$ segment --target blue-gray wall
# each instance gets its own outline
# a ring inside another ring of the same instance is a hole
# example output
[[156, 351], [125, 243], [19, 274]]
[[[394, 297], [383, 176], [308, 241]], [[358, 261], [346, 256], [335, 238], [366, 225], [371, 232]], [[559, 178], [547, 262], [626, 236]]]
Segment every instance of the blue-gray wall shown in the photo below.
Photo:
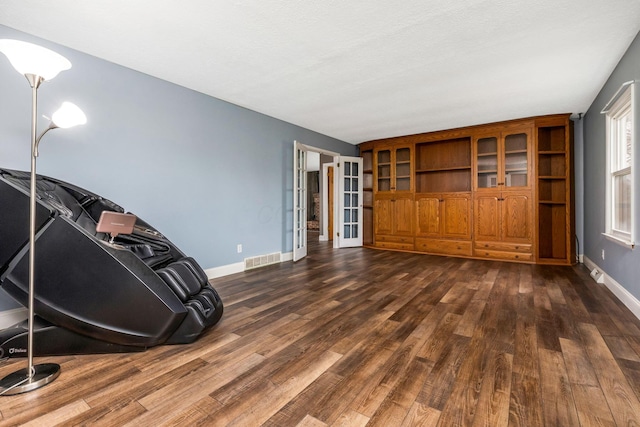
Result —
[[[187, 254], [193, 256], [205, 269], [241, 262], [245, 257], [292, 250], [292, 188], [293, 141], [346, 155], [357, 155], [356, 147], [333, 138], [257, 113], [0, 25], [0, 38], [13, 38], [42, 45], [67, 57], [74, 66], [39, 88], [39, 115], [53, 113], [64, 100], [74, 102], [85, 111], [89, 122], [81, 127], [51, 131], [42, 141], [37, 172], [76, 184], [110, 199], [144, 219], [162, 232]], [[29, 153], [31, 90], [25, 78], [15, 71], [4, 55], [0, 55], [0, 167], [28, 171], [30, 158]], [[14, 305], [0, 292], [0, 311]], [[243, 244], [243, 253], [237, 254], [236, 245]], [[41, 129], [48, 124], [43, 119]]]
[[[640, 299], [640, 249], [632, 250], [607, 240], [601, 233], [605, 231], [605, 205], [606, 155], [605, 116], [600, 112], [624, 82], [635, 79], [640, 80], [640, 33], [632, 43], [592, 104], [584, 118], [584, 210], [585, 256], [601, 267], [605, 272], [629, 291], [636, 299]], [[640, 161], [640, 109], [637, 107], [634, 118], [635, 122], [634, 135], [636, 146], [634, 157], [636, 169], [635, 192], [636, 210], [634, 219], [636, 227], [640, 227], [640, 182], [638, 182]], [[635, 106], [640, 107], [640, 88], [636, 88], [635, 95]], [[601, 249], [605, 249], [605, 260], [601, 258]]]

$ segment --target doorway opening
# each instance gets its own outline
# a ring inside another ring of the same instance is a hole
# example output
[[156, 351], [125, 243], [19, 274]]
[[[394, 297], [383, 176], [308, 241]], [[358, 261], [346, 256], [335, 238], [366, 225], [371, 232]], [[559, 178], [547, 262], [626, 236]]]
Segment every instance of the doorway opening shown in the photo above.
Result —
[[[350, 157], [309, 146], [294, 141], [293, 170], [293, 262], [298, 261], [307, 255], [308, 241], [331, 241], [334, 248], [362, 246], [363, 203], [362, 168], [364, 160], [360, 157]], [[333, 168], [333, 178], [329, 177]]]
[[306, 212], [307, 220], [307, 240], [309, 243], [309, 250], [319, 247], [317, 242], [333, 242], [334, 205], [333, 172], [334, 153], [327, 152], [320, 149], [314, 152], [314, 147], [308, 147], [307, 158], [307, 193], [306, 197], [307, 203], [307, 208]]

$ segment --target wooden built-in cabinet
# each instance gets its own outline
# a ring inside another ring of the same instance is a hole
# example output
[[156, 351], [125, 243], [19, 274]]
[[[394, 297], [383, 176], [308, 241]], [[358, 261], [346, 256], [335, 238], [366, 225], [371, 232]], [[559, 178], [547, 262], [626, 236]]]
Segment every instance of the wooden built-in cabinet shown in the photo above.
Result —
[[474, 139], [474, 153], [476, 169], [474, 184], [474, 255], [485, 258], [492, 258], [529, 261], [533, 260], [533, 212], [531, 176], [531, 162], [533, 122], [509, 126], [477, 135]]
[[414, 206], [413, 181], [414, 168], [413, 163], [412, 145], [406, 145], [398, 144], [379, 147], [373, 150], [374, 167], [373, 216], [373, 224], [374, 245], [378, 247], [393, 249], [413, 250], [414, 246], [413, 215]]
[[472, 256], [471, 237], [471, 139], [467, 137], [458, 137], [452, 135], [448, 138], [433, 140], [427, 138], [415, 144], [416, 202], [416, 230], [415, 249], [423, 252]]
[[365, 167], [365, 207], [372, 211], [364, 224], [370, 231], [365, 244], [377, 247], [467, 257], [556, 264], [570, 264], [575, 262], [575, 248], [572, 170], [572, 123], [566, 114], [531, 118], [367, 142], [360, 145]]

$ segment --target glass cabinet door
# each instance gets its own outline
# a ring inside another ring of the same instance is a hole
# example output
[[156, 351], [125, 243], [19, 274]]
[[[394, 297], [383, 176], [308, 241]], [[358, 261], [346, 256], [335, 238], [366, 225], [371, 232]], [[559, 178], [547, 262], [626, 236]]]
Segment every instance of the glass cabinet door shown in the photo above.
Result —
[[394, 186], [396, 191], [407, 191], [411, 190], [411, 161], [410, 148], [398, 148], [395, 153], [395, 163], [396, 181]]
[[477, 144], [477, 188], [493, 188], [498, 186], [498, 141], [497, 137], [488, 137], [478, 139]]
[[526, 133], [519, 133], [506, 135], [504, 141], [504, 187], [526, 187], [529, 185], [528, 172], [528, 137]]
[[399, 147], [397, 148], [382, 149], [375, 152], [376, 165], [375, 166], [377, 174], [375, 178], [376, 186], [376, 191], [381, 192], [412, 191], [412, 169], [411, 147]]
[[391, 150], [381, 150], [377, 152], [377, 191], [391, 191]]
[[529, 171], [529, 154], [530, 132], [519, 130], [512, 133], [499, 133], [495, 136], [487, 136], [476, 139], [476, 163], [477, 189], [502, 188], [521, 188], [530, 186]]

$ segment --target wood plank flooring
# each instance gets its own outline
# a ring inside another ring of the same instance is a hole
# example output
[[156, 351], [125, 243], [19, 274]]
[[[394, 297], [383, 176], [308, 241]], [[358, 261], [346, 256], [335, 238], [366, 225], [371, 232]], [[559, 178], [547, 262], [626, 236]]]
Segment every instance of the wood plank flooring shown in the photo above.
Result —
[[[213, 280], [225, 303], [223, 321], [191, 345], [155, 347], [142, 353], [37, 358], [36, 362], [56, 362], [63, 368], [60, 377], [50, 385], [24, 395], [0, 396], [0, 426], [22, 425], [151, 426], [493, 426], [640, 426], [640, 322], [605, 288], [591, 280], [585, 267], [554, 267], [459, 259], [358, 248], [335, 250], [325, 243], [312, 243], [309, 256], [296, 264], [289, 262]], [[24, 358], [0, 365], [0, 377], [24, 366]]]

